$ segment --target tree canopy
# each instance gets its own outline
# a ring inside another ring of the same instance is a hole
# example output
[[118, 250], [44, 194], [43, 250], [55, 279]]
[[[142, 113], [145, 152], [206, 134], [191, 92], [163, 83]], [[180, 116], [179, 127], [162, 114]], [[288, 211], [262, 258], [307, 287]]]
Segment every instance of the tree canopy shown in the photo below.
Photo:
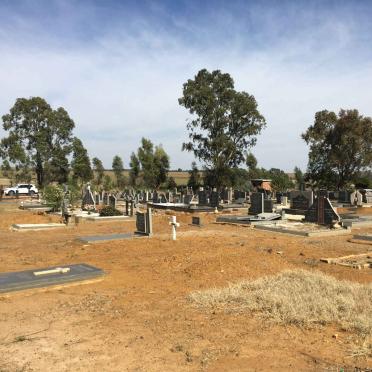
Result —
[[371, 169], [372, 165], [372, 119], [369, 117], [364, 117], [358, 113], [358, 110], [340, 110], [339, 114], [325, 110], [316, 113], [314, 124], [308, 128], [302, 137], [309, 146], [309, 157], [307, 170], [305, 179], [315, 187], [320, 187], [341, 189], [348, 186], [361, 171]]
[[116, 178], [116, 183], [119, 188], [122, 188], [125, 184], [125, 180], [123, 172], [124, 171], [124, 167], [122, 158], [119, 156], [117, 155], [113, 157], [112, 168]]
[[[144, 184], [146, 187], [151, 188], [158, 189], [161, 185], [167, 181], [168, 173], [170, 165], [169, 161], [169, 157], [161, 145], [154, 147], [153, 143], [149, 139], [142, 138], [141, 145], [138, 149], [137, 156], [133, 157], [132, 153], [131, 164], [137, 167], [139, 162]], [[138, 173], [138, 169], [134, 172]], [[138, 162], [134, 159], [138, 159]]]
[[201, 183], [201, 177], [196, 162], [192, 162], [191, 166], [191, 170], [189, 172], [189, 178], [187, 184], [187, 186], [192, 188], [195, 191], [200, 187]]
[[8, 136], [2, 139], [0, 143], [0, 154], [3, 160], [7, 160], [16, 170], [23, 170], [31, 169], [36, 172], [38, 185], [42, 187], [47, 181], [59, 181], [67, 179], [68, 169], [68, 163], [67, 156], [71, 153], [72, 137], [72, 132], [75, 125], [73, 121], [62, 107], [53, 110], [49, 104], [42, 98], [38, 97], [32, 97], [28, 99], [24, 98], [17, 99], [10, 112], [2, 117], [4, 131], [8, 132]]
[[245, 160], [245, 151], [256, 143], [256, 137], [266, 125], [265, 118], [259, 113], [255, 97], [245, 92], [239, 92], [234, 89], [234, 82], [231, 76], [218, 70], [210, 72], [205, 69], [199, 71], [193, 80], [189, 79], [183, 86], [183, 95], [179, 100], [179, 104], [185, 107], [193, 116], [186, 125], [189, 132], [189, 142], [183, 143], [183, 150], [192, 151], [196, 157], [203, 162], [207, 172], [214, 175], [214, 186], [219, 187], [223, 186], [229, 169], [238, 167]]
[[97, 185], [101, 185], [103, 181], [104, 173], [104, 167], [102, 161], [96, 157], [95, 157], [92, 159], [93, 169], [96, 174], [96, 180], [95, 180]]
[[88, 182], [93, 179], [93, 172], [91, 166], [90, 161], [87, 150], [85, 148], [81, 140], [77, 138], [74, 138], [73, 143], [73, 156], [71, 164], [73, 174], [73, 178], [76, 182], [80, 181], [80, 183]]

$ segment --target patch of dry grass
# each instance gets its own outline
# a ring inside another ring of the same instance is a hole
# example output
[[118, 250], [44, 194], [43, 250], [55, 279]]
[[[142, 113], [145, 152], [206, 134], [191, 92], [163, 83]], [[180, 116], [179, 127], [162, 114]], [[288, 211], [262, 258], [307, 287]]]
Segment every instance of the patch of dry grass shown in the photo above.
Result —
[[366, 285], [344, 281], [340, 281], [335, 278], [322, 273], [303, 270], [291, 270], [282, 272], [274, 276], [266, 276], [254, 281], [242, 281], [235, 284], [231, 284], [226, 288], [218, 288], [190, 293], [189, 299], [198, 306], [231, 311], [245, 311], [257, 314], [265, 318], [281, 324], [293, 324], [306, 327], [336, 323], [346, 330], [356, 332], [361, 335], [367, 336], [372, 334], [372, 284]]

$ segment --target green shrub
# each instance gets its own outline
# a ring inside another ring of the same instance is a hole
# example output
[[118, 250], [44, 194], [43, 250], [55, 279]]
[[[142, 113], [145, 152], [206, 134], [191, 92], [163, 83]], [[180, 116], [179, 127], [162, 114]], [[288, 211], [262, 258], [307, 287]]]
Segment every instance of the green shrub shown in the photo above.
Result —
[[103, 208], [102, 208], [100, 212], [100, 216], [119, 216], [124, 214], [117, 209], [111, 206], [107, 206]]
[[43, 193], [43, 198], [47, 205], [51, 206], [53, 210], [53, 211], [57, 211], [61, 209], [61, 206], [64, 195], [64, 191], [62, 187], [58, 185], [49, 185], [44, 188]]

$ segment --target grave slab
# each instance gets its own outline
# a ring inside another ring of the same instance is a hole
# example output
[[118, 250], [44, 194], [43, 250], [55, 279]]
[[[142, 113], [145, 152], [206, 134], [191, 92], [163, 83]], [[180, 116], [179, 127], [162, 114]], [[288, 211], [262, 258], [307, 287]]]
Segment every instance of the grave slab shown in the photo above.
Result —
[[12, 225], [12, 229], [21, 231], [42, 230], [47, 229], [62, 228], [66, 228], [66, 226], [65, 224], [57, 223], [47, 223], [43, 224], [14, 224]]
[[100, 235], [96, 236], [79, 237], [78, 239], [80, 242], [87, 243], [99, 243], [111, 241], [120, 240], [130, 239], [135, 236], [131, 233], [123, 233], [121, 234]]
[[115, 221], [133, 221], [133, 217], [131, 220], [129, 216], [125, 216], [123, 215], [121, 216], [94, 216], [82, 217], [88, 221], [98, 222]]
[[78, 264], [57, 266], [39, 269], [15, 272], [1, 273], [0, 276], [0, 293], [23, 290], [33, 288], [38, 288], [64, 284], [96, 278], [104, 275], [104, 271], [96, 267], [83, 263]]
[[278, 233], [282, 233], [300, 236], [307, 237], [337, 236], [338, 235], [346, 235], [350, 234], [350, 229], [329, 229], [325, 228], [321, 229], [318, 225], [317, 228], [311, 227], [301, 223], [274, 223], [271, 225], [263, 225], [259, 224], [255, 225], [256, 229], [264, 230]]
[[353, 236], [353, 239], [360, 240], [364, 240], [370, 242], [372, 242], [372, 234], [357, 234]]
[[239, 215], [231, 216], [221, 216], [217, 217], [216, 222], [219, 223], [243, 224], [251, 225], [262, 224], [273, 224], [275, 220], [281, 219], [281, 215], [274, 213], [261, 213], [257, 215], [246, 216], [248, 215], [242, 216], [237, 216]]

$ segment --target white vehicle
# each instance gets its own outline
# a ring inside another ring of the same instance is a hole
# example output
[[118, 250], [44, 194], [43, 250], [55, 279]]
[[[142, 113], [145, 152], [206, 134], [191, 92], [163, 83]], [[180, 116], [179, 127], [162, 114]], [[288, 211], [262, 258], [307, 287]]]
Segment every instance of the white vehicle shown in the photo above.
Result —
[[17, 190], [19, 195], [33, 195], [38, 194], [38, 189], [32, 184], [19, 184], [13, 187], [9, 187], [4, 189], [4, 194], [9, 196], [13, 196], [17, 194]]

